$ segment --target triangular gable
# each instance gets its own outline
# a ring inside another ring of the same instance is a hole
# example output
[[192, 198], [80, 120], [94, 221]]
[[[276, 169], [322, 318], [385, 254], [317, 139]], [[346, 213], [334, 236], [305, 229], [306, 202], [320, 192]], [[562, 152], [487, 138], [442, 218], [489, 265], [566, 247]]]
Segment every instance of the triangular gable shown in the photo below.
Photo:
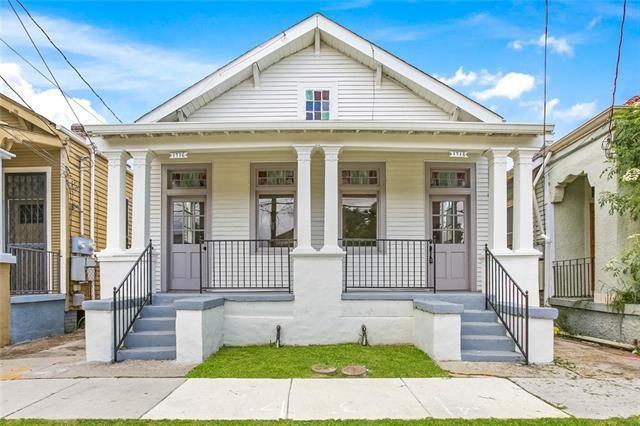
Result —
[[499, 115], [434, 78], [322, 15], [315, 14], [239, 57], [136, 120], [139, 123], [151, 123], [161, 121], [183, 121], [197, 110], [232, 88], [251, 78], [255, 70], [266, 70], [275, 63], [310, 46], [318, 46], [322, 42], [362, 64], [399, 83], [447, 113], [452, 117], [462, 121], [481, 121], [491, 123], [498, 123], [503, 121]]
[[266, 121], [294, 121], [304, 119], [304, 89], [331, 89], [332, 119], [344, 120], [413, 121], [448, 121], [452, 119], [448, 112], [436, 106], [399, 83], [385, 76], [381, 77], [379, 84], [373, 81], [371, 69], [323, 43], [318, 53], [310, 46], [279, 61], [260, 73], [258, 88], [252, 78], [244, 81], [188, 115], [185, 120], [189, 122], [237, 122]]

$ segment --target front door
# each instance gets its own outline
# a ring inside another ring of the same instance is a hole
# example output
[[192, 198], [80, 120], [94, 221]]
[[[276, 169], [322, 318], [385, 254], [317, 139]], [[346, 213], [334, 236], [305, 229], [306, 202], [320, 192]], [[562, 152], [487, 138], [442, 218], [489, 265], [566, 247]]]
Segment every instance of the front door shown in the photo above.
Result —
[[205, 205], [205, 197], [171, 197], [168, 204], [169, 208], [169, 220], [167, 224], [169, 228], [169, 290], [200, 290], [200, 243], [204, 240], [206, 212]]
[[455, 290], [469, 290], [469, 281], [468, 240], [467, 236], [468, 224], [468, 196], [430, 196], [430, 222], [433, 239], [436, 245], [436, 285], [438, 291]]

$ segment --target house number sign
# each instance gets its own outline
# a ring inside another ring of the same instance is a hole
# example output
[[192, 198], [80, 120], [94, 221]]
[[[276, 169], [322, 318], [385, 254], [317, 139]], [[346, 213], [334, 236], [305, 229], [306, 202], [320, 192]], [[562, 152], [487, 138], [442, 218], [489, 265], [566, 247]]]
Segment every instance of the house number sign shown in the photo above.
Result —
[[464, 151], [450, 151], [449, 154], [450, 158], [468, 158], [468, 152]]
[[172, 159], [187, 159], [188, 157], [188, 152], [184, 151], [182, 152], [170, 152], [169, 154], [169, 158]]

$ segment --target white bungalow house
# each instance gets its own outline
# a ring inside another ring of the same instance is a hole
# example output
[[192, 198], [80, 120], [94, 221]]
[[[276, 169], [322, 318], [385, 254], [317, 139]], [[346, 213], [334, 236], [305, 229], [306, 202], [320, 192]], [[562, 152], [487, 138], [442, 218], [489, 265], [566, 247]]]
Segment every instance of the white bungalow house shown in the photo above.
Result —
[[[102, 291], [103, 301], [87, 302], [87, 359], [108, 361], [127, 358], [175, 358], [179, 361], [200, 361], [222, 345], [335, 343], [365, 340], [372, 344], [414, 343], [436, 359], [507, 360], [551, 361], [553, 356], [552, 323], [556, 310], [538, 307], [538, 252], [533, 247], [532, 198], [532, 158], [542, 145], [544, 129], [540, 124], [508, 123], [494, 112], [320, 14], [314, 14], [229, 63], [130, 124], [94, 125], [86, 127], [109, 160], [108, 247], [99, 254], [103, 287], [119, 287], [113, 295]], [[125, 249], [124, 165], [132, 157], [134, 176], [132, 249]], [[507, 249], [507, 156], [514, 161], [513, 248]]]

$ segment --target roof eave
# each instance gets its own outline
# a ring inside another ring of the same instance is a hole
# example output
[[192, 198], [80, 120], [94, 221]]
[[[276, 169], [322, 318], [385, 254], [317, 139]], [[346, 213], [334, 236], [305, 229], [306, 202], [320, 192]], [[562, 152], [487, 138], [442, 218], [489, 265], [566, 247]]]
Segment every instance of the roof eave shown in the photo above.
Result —
[[386, 133], [431, 133], [436, 134], [443, 133], [482, 134], [488, 136], [496, 134], [517, 136], [522, 135], [542, 135], [545, 130], [550, 135], [553, 131], [553, 125], [544, 126], [536, 123], [498, 123], [441, 121], [423, 122], [350, 121], [307, 122], [302, 121], [280, 121], [276, 122], [172, 122], [121, 124], [98, 124], [85, 126], [89, 134], [97, 136], [185, 134], [212, 133], [244, 133], [267, 132], [279, 133], [288, 132], [350, 132], [357, 133], [361, 132]]

